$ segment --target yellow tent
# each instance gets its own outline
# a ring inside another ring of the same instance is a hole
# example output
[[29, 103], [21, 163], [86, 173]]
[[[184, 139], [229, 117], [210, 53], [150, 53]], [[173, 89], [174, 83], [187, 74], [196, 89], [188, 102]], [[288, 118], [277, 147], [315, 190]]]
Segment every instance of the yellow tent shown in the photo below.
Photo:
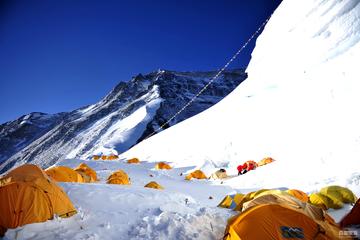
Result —
[[297, 211], [301, 211], [301, 212], [315, 220], [321, 221], [326, 220], [331, 223], [335, 224], [335, 222], [323, 209], [309, 203], [305, 203], [301, 201], [293, 196], [288, 194], [269, 194], [263, 195], [247, 202], [243, 204], [242, 212], [250, 208], [258, 205], [265, 204], [278, 204], [286, 206], [291, 208]]
[[74, 170], [79, 173], [83, 178], [85, 183], [86, 182], [93, 182], [97, 181], [97, 175], [95, 171], [87, 165], [84, 163], [82, 163], [78, 165]]
[[192, 178], [201, 179], [207, 179], [206, 175], [200, 170], [196, 170], [192, 172], [185, 177], [186, 180], [191, 180]]
[[308, 202], [309, 200], [309, 196], [304, 192], [300, 190], [294, 189], [288, 189], [290, 190], [285, 191], [289, 194], [295, 197], [301, 201], [304, 202]]
[[128, 158], [127, 163], [132, 164], [136, 164], [140, 163], [140, 160], [137, 158], [131, 158], [133, 159], [129, 159]]
[[61, 182], [80, 182], [80, 183], [84, 182], [84, 181], [83, 177], [79, 173], [72, 169], [68, 167], [64, 166], [54, 166], [56, 167], [52, 167], [45, 170], [46, 174], [56, 181]]
[[332, 200], [328, 197], [320, 193], [313, 193], [309, 195], [309, 201], [310, 203], [323, 209], [326, 210], [330, 208], [331, 208], [332, 204]]
[[149, 188], [160, 189], [160, 190], [164, 189], [161, 185], [154, 181], [152, 181], [148, 183], [143, 187]]
[[270, 157], [267, 157], [263, 159], [257, 163], [257, 166], [261, 166], [271, 163], [275, 161], [274, 159]]
[[65, 192], [53, 181], [45, 174], [45, 172], [35, 165], [30, 164], [26, 164], [11, 171], [0, 179], [0, 238], [6, 228], [15, 228], [26, 224], [38, 222], [43, 222], [53, 218], [54, 214], [63, 217], [68, 217], [76, 214], [76, 210]]
[[172, 167], [166, 163], [162, 162], [160, 162], [155, 165], [155, 169], [161, 170], [160, 169], [164, 170], [168, 170], [172, 169]]
[[281, 190], [273, 189], [261, 189], [256, 191], [250, 192], [246, 194], [241, 198], [237, 204], [237, 206], [233, 209], [236, 211], [242, 211], [243, 205], [247, 202], [258, 197], [269, 194], [284, 194]]
[[126, 173], [122, 170], [118, 170], [110, 175], [107, 180], [107, 184], [115, 184], [130, 185], [130, 179]]
[[349, 189], [344, 187], [338, 186], [327, 186], [329, 187], [325, 187], [320, 190], [320, 193], [328, 197], [334, 201], [336, 201], [334, 202], [340, 201], [343, 203], [355, 203], [357, 198], [353, 192]]
[[339, 229], [335, 226], [326, 222], [320, 223], [314, 220], [305, 214], [285, 206], [276, 204], [262, 204], [253, 207], [244, 212], [237, 215], [229, 219], [224, 235], [223, 239], [228, 240], [253, 239], [313, 239], [322, 240], [339, 239]]
[[240, 202], [244, 196], [244, 194], [238, 193], [234, 195], [229, 195], [225, 196], [225, 197], [218, 205], [218, 207], [234, 209]]

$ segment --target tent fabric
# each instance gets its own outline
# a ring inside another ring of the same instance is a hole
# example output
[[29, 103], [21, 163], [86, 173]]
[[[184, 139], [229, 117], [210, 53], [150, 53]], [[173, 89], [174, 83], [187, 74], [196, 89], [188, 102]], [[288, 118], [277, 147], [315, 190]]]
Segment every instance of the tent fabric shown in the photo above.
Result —
[[244, 196], [244, 194], [238, 193], [234, 195], [229, 195], [225, 196], [223, 200], [218, 204], [218, 207], [234, 209], [240, 202]]
[[127, 163], [132, 164], [136, 164], [140, 163], [140, 160], [137, 158], [131, 158], [133, 159], [129, 159], [128, 158]]
[[196, 170], [192, 172], [185, 177], [186, 180], [191, 180], [192, 178], [201, 179], [207, 179], [206, 175], [200, 170]]
[[231, 206], [233, 202], [233, 198], [229, 195], [225, 196], [223, 200], [218, 204], [218, 207], [225, 208], [230, 208], [230, 206]]
[[257, 197], [259, 197], [263, 195], [270, 194], [283, 194], [281, 190], [273, 189], [261, 189], [256, 191], [250, 192], [248, 193], [243, 196], [237, 205], [234, 209], [236, 211], [242, 211], [243, 205], [247, 202]]
[[87, 165], [84, 163], [82, 163], [78, 165], [74, 170], [79, 173], [83, 178], [85, 183], [86, 182], [96, 182], [97, 180], [97, 176], [96, 171], [95, 171]]
[[274, 159], [270, 157], [265, 157], [267, 158], [264, 158], [257, 163], [257, 166], [263, 166], [267, 164], [271, 163], [275, 161]]
[[98, 155], [94, 155], [93, 158], [93, 160], [99, 160], [100, 158], [100, 156]]
[[322, 209], [311, 204], [303, 202], [289, 194], [269, 194], [260, 196], [243, 204], [242, 212], [250, 208], [262, 204], [277, 204], [284, 205], [298, 211], [299, 210], [306, 215], [312, 218], [312, 219], [322, 221], [326, 219], [330, 222], [335, 223], [333, 219]]
[[168, 164], [164, 162], [160, 162], [155, 165], [155, 169], [160, 170], [169, 170], [173, 168]]
[[326, 196], [320, 193], [313, 193], [309, 195], [309, 201], [310, 203], [323, 209], [326, 210], [330, 208], [331, 208], [332, 202], [332, 200]]
[[226, 171], [219, 169], [221, 170], [218, 170], [212, 174], [211, 174], [210, 178], [215, 179], [223, 179], [228, 177], [227, 173], [226, 172]]
[[103, 155], [101, 157], [102, 160], [107, 160], [107, 156]]
[[324, 227], [306, 215], [300, 212], [284, 206], [276, 204], [262, 204], [251, 208], [229, 219], [224, 235], [223, 239], [228, 240], [253, 239], [313, 239], [322, 240], [339, 239], [338, 234], [337, 236], [331, 226], [324, 225]]
[[161, 185], [154, 181], [152, 181], [148, 183], [143, 187], [150, 188], [152, 188], [161, 190], [164, 189]]
[[340, 221], [340, 226], [343, 227], [347, 227], [351, 225], [360, 225], [360, 199], [357, 200], [357, 201], [350, 212]]
[[72, 169], [68, 167], [64, 166], [54, 166], [56, 167], [51, 167], [45, 170], [46, 174], [56, 181], [61, 182], [77, 182], [81, 183], [85, 181], [84, 180], [83, 177], [79, 173]]
[[119, 171], [116, 171], [109, 176], [107, 180], [107, 184], [117, 184], [126, 185], [130, 185], [130, 179], [126, 173], [122, 170], [117, 170]]
[[354, 193], [349, 189], [344, 187], [334, 185], [332, 186], [325, 187], [320, 190], [320, 193], [327, 196], [333, 200], [334, 201], [340, 201], [343, 203], [355, 203], [357, 198], [356, 197]]
[[295, 197], [301, 201], [304, 202], [308, 202], [309, 200], [309, 196], [304, 192], [300, 190], [296, 189], [288, 189], [290, 190], [285, 191], [289, 194]]
[[26, 224], [38, 222], [43, 222], [53, 218], [54, 214], [63, 217], [68, 217], [76, 214], [76, 210], [65, 192], [52, 180], [47, 176], [45, 172], [36, 165], [27, 164], [19, 167], [11, 171], [0, 179], [0, 227], [3, 231], [8, 228], [15, 228]]
[[118, 155], [109, 155], [111, 156], [107, 156], [107, 160], [115, 160], [119, 158]]

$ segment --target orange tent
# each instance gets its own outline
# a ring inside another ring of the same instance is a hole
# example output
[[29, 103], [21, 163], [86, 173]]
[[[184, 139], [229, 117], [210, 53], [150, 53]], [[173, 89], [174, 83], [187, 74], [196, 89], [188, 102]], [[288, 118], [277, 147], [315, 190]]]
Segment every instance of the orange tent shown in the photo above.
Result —
[[228, 240], [253, 239], [311, 239], [324, 240], [339, 239], [338, 231], [335, 231], [333, 226], [321, 225], [319, 224], [308, 216], [298, 211], [292, 209], [288, 207], [276, 204], [263, 204], [253, 207], [244, 212], [229, 219], [228, 222], [223, 239]]
[[101, 158], [103, 160], [107, 160], [107, 156], [106, 155], [102, 155]]
[[257, 163], [257, 166], [261, 166], [271, 163], [275, 161], [274, 159], [270, 157], [265, 157], [267, 158], [263, 158], [262, 160]]
[[206, 175], [200, 170], [196, 170], [186, 176], [185, 179], [187, 180], [191, 180], [192, 178], [201, 179], [207, 179]]
[[136, 164], [140, 163], [140, 160], [137, 158], [131, 158], [133, 159], [129, 159], [128, 158], [127, 163], [132, 164]]
[[288, 189], [290, 190], [285, 191], [289, 194], [295, 197], [301, 201], [304, 202], [308, 202], [309, 200], [309, 196], [304, 192], [300, 190], [294, 189]]
[[350, 212], [340, 221], [340, 226], [342, 227], [346, 227], [352, 225], [360, 225], [360, 199], [357, 200], [357, 201]]
[[118, 170], [110, 175], [107, 180], [107, 184], [115, 184], [130, 185], [130, 179], [126, 173], [122, 170]]
[[4, 234], [7, 228], [15, 228], [26, 224], [38, 222], [43, 222], [53, 218], [54, 214], [63, 217], [68, 217], [76, 214], [76, 210], [65, 192], [53, 181], [48, 177], [44, 171], [35, 165], [27, 164], [19, 167], [11, 171], [0, 179], [0, 237]]
[[100, 158], [100, 156], [98, 155], [94, 155], [93, 158], [93, 160], [99, 160]]
[[118, 155], [111, 155], [106, 158], [109, 160], [114, 160], [118, 159]]
[[87, 165], [84, 163], [82, 163], [78, 165], [74, 170], [79, 173], [83, 178], [85, 183], [86, 182], [93, 182], [97, 181], [97, 175], [95, 171]]
[[162, 162], [160, 162], [155, 165], [155, 169], [159, 169], [157, 170], [163, 169], [168, 170], [172, 169], [172, 167], [166, 163]]
[[143, 187], [149, 188], [160, 189], [160, 190], [164, 189], [161, 185], [154, 181], [150, 182]]
[[64, 166], [54, 166], [56, 167], [52, 167], [45, 170], [46, 174], [56, 181], [61, 182], [80, 182], [80, 183], [84, 182], [84, 181], [83, 177], [79, 173], [72, 169], [68, 167]]

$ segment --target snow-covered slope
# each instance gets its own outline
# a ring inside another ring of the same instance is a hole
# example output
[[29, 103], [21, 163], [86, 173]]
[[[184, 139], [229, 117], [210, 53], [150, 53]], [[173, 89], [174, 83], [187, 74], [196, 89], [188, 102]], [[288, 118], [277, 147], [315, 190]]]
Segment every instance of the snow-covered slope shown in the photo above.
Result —
[[269, 155], [277, 160], [272, 166], [242, 176], [241, 181], [236, 179], [230, 184], [236, 187], [258, 186], [267, 187], [278, 186], [282, 181], [293, 187], [315, 184], [326, 178], [328, 182], [353, 183], [358, 186], [360, 175], [360, 115], [357, 110], [360, 100], [360, 69], [358, 65], [360, 61], [360, 0], [310, 0], [298, 1], [284, 0], [274, 14], [257, 41], [248, 70], [248, 79], [223, 100], [208, 110], [161, 133], [139, 144], [123, 155], [125, 157], [136, 156], [144, 160], [153, 161], [164, 160], [173, 162], [178, 166], [186, 166], [193, 165], [204, 168], [219, 167], [230, 167], [235, 172], [236, 165], [250, 159], [258, 160]]
[[[15, 165], [32, 162], [44, 167], [51, 165], [61, 159], [78, 157], [83, 159], [98, 153], [122, 153], [152, 133], [163, 124], [190, 99], [214, 76], [216, 72], [178, 72], [161, 70], [144, 75], [138, 75], [128, 82], [121, 82], [103, 99], [97, 103], [71, 112], [52, 115], [40, 114], [42, 116], [37, 118], [35, 113], [31, 119], [37, 124], [30, 124], [30, 120], [25, 120], [26, 116], [14, 121], [0, 125], [0, 174]], [[232, 70], [226, 72], [186, 110], [167, 125], [166, 128], [184, 120], [204, 110], [218, 102], [247, 77], [243, 70]]]
[[[246, 193], [259, 188], [297, 188], [309, 193], [319, 190], [323, 185], [338, 184], [348, 187], [360, 196], [360, 171], [358, 162], [360, 157], [360, 130], [357, 110], [359, 86], [357, 79], [360, 72], [357, 68], [360, 56], [360, 15], [360, 4], [358, 0], [301, 0], [284, 0], [271, 19], [258, 40], [249, 69], [249, 79], [217, 105], [142, 142], [125, 153], [121, 157], [138, 157], [142, 160], [149, 160], [136, 165], [126, 164], [123, 159], [111, 161], [70, 159], [60, 161], [55, 164], [73, 167], [84, 162], [97, 171], [101, 182], [88, 184], [66, 183], [61, 184], [78, 210], [78, 214], [68, 219], [56, 218], [45, 223], [29, 224], [7, 232], [5, 239], [203, 239], [222, 239], [227, 218], [236, 212], [215, 207], [226, 194], [232, 194], [236, 191]], [[189, 171], [197, 166], [208, 173], [219, 167], [225, 167], [230, 177], [223, 180], [211, 180], [187, 181], [179, 174]], [[259, 160], [267, 155], [278, 160], [239, 177], [234, 169], [237, 164], [249, 159]], [[105, 185], [106, 176], [118, 169], [123, 169], [130, 175], [132, 186]], [[178, 167], [171, 170], [156, 171], [152, 162], [166, 160]], [[340, 210], [328, 210], [337, 223], [351, 207], [347, 204]], [[143, 189], [144, 184], [154, 180], [164, 186], [165, 190]], [[142, 108], [128, 122], [133, 123], [146, 117]], [[93, 111], [98, 106], [91, 106], [81, 112]], [[117, 129], [123, 129], [119, 122]], [[113, 131], [108, 130], [104, 137]]]

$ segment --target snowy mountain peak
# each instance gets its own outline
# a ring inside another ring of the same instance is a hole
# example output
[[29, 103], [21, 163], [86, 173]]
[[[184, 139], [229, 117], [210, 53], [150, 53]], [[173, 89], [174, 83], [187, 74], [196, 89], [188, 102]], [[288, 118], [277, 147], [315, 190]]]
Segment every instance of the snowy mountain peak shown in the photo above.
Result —
[[[169, 119], [182, 107], [215, 75], [215, 71], [205, 72], [181, 72], [165, 70], [161, 70], [145, 74], [138, 74], [128, 82], [121, 82], [110, 91], [103, 99], [98, 102], [67, 113], [50, 115], [39, 113], [33, 113], [12, 122], [1, 125], [0, 130], [2, 134], [0, 152], [0, 173], [10, 169], [13, 165], [28, 162], [32, 162], [45, 167], [51, 165], [60, 159], [69, 158], [87, 158], [98, 152], [115, 152], [122, 153], [151, 134]], [[184, 120], [204, 110], [218, 102], [244, 80], [247, 76], [242, 70], [232, 70], [225, 72], [190, 106], [181, 114], [176, 117], [166, 128]], [[30, 122], [39, 123], [29, 131], [18, 131], [18, 140], [14, 140], [14, 136], [7, 136], [14, 129], [20, 128], [22, 123], [28, 126]], [[9, 125], [13, 128], [5, 127]]]

